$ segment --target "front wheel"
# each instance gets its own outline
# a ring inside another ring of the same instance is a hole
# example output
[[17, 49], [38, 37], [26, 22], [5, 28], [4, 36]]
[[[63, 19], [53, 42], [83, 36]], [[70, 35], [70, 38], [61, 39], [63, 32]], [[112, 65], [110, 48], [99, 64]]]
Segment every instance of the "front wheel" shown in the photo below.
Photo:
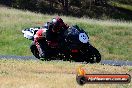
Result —
[[82, 53], [83, 51], [82, 57], [85, 57], [83, 58], [85, 62], [90, 63], [99, 63], [101, 60], [101, 55], [98, 50], [94, 47], [91, 45], [89, 44], [85, 46], [85, 49], [83, 49]]
[[89, 62], [92, 63], [99, 63], [101, 60], [101, 55], [97, 49], [92, 46], [90, 46], [89, 58]]
[[99, 52], [98, 53], [92, 54], [90, 58], [88, 59], [90, 59], [89, 62], [92, 63], [99, 63], [101, 60], [101, 56]]

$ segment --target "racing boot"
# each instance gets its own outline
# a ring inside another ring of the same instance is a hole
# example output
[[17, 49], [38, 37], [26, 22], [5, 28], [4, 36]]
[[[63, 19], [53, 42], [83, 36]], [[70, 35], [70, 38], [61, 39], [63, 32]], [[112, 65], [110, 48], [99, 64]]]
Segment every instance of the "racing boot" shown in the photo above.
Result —
[[39, 54], [40, 58], [45, 58], [45, 53], [41, 48], [37, 49], [39, 50]]

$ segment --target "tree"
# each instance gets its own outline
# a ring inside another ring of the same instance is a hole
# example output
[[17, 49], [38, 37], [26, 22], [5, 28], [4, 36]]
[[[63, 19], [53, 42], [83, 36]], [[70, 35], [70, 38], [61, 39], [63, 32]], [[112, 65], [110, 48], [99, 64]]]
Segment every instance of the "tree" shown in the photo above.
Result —
[[95, 4], [98, 5], [103, 5], [107, 4], [107, 1], [109, 0], [95, 0]]
[[12, 0], [0, 0], [0, 4], [7, 5], [7, 6], [11, 6], [12, 4]]
[[69, 2], [69, 0], [58, 0], [62, 5], [64, 13], [64, 14], [68, 14]]

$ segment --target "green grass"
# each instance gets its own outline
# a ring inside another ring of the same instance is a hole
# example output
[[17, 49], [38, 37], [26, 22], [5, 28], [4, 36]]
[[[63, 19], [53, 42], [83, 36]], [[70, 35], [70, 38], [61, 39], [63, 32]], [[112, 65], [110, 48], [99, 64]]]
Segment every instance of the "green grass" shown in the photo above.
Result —
[[[99, 20], [84, 18], [77, 18], [71, 17], [61, 16], [67, 24], [71, 25], [76, 24], [86, 30], [90, 37], [90, 41], [92, 45], [96, 47], [100, 52], [102, 55], [102, 59], [124, 60], [132, 60], [132, 56], [131, 58], [132, 52], [132, 22], [128, 22], [118, 21], [109, 20], [103, 21], [105, 20]], [[28, 40], [24, 38], [22, 33], [21, 30], [25, 28], [37, 26], [42, 26], [42, 24], [38, 24], [39, 22], [43, 23], [52, 20], [50, 19], [54, 17], [57, 15], [49, 15], [45, 14], [45, 15], [38, 13], [34, 13], [27, 11], [22, 11], [10, 8], [2, 7], [0, 7], [0, 54], [3, 55], [32, 55], [29, 48], [31, 41]]]

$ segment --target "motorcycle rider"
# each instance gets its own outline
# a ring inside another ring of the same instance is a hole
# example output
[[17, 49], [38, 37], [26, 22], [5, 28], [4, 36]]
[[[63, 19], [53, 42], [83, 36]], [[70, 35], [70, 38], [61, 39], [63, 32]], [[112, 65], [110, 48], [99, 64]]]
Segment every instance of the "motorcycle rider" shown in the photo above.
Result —
[[69, 26], [67, 26], [67, 23], [66, 25], [60, 17], [56, 17], [54, 18], [53, 18], [51, 22], [47, 22], [45, 26], [44, 26], [40, 29], [38, 30], [34, 36], [34, 43], [35, 43], [37, 48], [39, 52], [39, 56], [43, 58], [46, 56], [45, 53], [46, 48], [46, 44], [49, 46], [54, 47], [58, 45], [58, 39], [60, 35], [64, 35], [62, 33], [66, 30], [67, 30]]

